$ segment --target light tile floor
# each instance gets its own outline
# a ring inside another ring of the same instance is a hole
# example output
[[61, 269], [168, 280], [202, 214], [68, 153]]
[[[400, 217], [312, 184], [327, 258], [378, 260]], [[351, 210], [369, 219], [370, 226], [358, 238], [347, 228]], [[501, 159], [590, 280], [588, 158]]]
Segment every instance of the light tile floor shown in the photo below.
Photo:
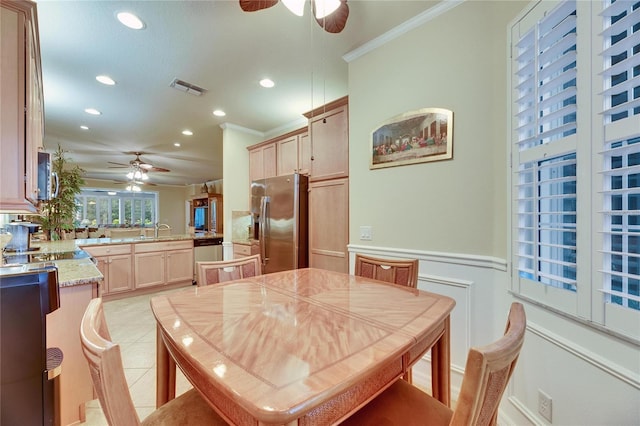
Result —
[[[120, 344], [124, 370], [133, 402], [141, 421], [155, 409], [156, 375], [156, 322], [150, 308], [150, 298], [160, 293], [137, 296], [105, 302], [104, 306], [105, 316], [112, 339], [116, 343]], [[86, 403], [86, 422], [81, 424], [88, 426], [108, 426], [98, 400], [94, 400]], [[177, 368], [177, 383], [176, 394], [180, 394], [191, 388], [191, 385]]]

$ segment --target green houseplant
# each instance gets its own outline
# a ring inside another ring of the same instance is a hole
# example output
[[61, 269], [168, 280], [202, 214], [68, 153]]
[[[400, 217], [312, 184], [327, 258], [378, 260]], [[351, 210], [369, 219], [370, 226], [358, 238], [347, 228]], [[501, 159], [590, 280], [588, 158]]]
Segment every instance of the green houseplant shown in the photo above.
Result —
[[41, 202], [39, 221], [43, 231], [50, 240], [57, 240], [62, 238], [62, 232], [65, 230], [72, 230], [74, 227], [73, 222], [77, 207], [75, 198], [81, 191], [81, 187], [84, 183], [82, 177], [85, 171], [76, 164], [72, 164], [65, 156], [65, 153], [59, 145], [53, 156], [52, 171], [57, 174], [59, 183], [58, 193], [57, 196], [48, 201]]

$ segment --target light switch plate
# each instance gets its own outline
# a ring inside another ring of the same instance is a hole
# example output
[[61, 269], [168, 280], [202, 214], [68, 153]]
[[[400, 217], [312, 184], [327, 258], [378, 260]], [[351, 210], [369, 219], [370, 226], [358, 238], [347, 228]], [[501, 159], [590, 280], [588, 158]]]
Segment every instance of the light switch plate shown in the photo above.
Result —
[[370, 226], [360, 226], [360, 240], [367, 241], [373, 240], [372, 239], [372, 227]]

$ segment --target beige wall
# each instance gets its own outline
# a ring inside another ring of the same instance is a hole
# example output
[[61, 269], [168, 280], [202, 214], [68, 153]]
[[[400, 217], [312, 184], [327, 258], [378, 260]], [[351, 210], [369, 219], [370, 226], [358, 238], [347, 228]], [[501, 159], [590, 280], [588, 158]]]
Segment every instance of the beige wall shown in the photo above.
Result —
[[[506, 216], [505, 127], [506, 72], [504, 59], [506, 50], [506, 25], [523, 6], [517, 2], [483, 2], [475, 1], [462, 4], [444, 15], [353, 61], [349, 64], [350, 145], [350, 242], [358, 244], [506, 257]], [[369, 170], [371, 131], [393, 116], [425, 107], [439, 107], [452, 110], [454, 114], [454, 144], [452, 160]], [[373, 226], [373, 241], [359, 241], [359, 227], [363, 225]]]
[[[172, 229], [174, 233], [186, 233], [186, 212], [185, 203], [187, 200], [188, 187], [156, 185], [145, 189], [145, 191], [158, 192], [159, 215], [158, 218], [160, 223], [168, 224]], [[85, 188], [108, 188], [122, 191], [122, 184], [117, 184], [110, 181], [106, 181], [90, 179], [85, 179]]]

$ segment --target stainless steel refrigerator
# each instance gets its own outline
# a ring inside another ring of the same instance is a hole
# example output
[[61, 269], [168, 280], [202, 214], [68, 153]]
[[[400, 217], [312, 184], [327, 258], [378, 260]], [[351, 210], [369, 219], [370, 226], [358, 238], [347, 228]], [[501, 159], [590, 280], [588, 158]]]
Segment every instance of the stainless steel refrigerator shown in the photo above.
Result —
[[269, 273], [307, 267], [308, 263], [308, 177], [300, 174], [295, 174], [252, 181], [251, 186], [251, 208], [254, 230], [254, 235], [259, 241], [263, 273]]

